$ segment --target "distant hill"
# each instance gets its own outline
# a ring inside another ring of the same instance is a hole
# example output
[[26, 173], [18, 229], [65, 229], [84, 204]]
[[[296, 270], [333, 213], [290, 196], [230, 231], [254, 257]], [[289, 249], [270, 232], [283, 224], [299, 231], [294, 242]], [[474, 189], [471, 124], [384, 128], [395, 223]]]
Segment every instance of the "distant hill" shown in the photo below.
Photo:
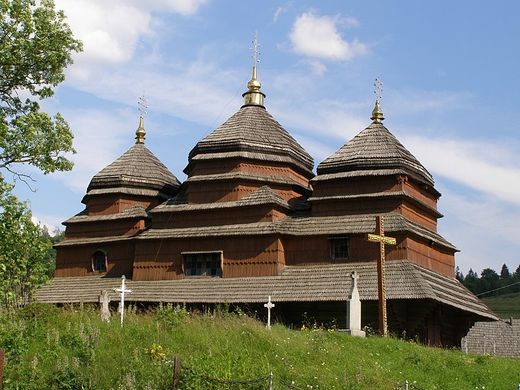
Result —
[[516, 292], [518, 293], [513, 293], [496, 296], [491, 297], [481, 298], [483, 302], [491, 308], [499, 317], [503, 319], [516, 318], [520, 318], [520, 292]]

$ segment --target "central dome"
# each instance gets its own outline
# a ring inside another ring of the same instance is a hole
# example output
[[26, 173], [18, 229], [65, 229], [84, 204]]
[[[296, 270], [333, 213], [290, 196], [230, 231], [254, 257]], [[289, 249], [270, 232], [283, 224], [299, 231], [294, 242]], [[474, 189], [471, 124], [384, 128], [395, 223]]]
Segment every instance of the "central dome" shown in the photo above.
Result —
[[189, 161], [202, 154], [229, 153], [234, 153], [243, 157], [278, 162], [288, 162], [307, 173], [312, 174], [313, 159], [303, 148], [267, 111], [263, 106], [255, 105], [245, 105], [224, 123], [203, 139], [192, 149], [189, 155]]

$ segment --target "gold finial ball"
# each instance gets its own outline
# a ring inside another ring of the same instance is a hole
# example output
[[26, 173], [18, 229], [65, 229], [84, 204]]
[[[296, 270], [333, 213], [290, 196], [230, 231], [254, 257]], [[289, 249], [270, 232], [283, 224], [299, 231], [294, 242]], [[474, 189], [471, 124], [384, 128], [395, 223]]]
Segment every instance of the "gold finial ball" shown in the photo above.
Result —
[[256, 79], [251, 79], [247, 84], [247, 88], [251, 91], [256, 91], [260, 90], [261, 86], [261, 83]]

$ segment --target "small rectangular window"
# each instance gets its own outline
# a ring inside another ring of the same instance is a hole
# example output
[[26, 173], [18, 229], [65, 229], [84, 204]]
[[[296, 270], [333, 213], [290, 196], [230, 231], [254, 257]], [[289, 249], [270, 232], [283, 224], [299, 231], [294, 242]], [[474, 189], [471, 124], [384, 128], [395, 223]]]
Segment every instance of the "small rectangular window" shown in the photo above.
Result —
[[219, 277], [222, 275], [221, 262], [222, 252], [203, 252], [201, 253], [183, 253], [184, 269], [184, 274], [187, 276], [202, 276]]
[[348, 259], [348, 237], [335, 237], [330, 239], [330, 256], [332, 260], [339, 259]]

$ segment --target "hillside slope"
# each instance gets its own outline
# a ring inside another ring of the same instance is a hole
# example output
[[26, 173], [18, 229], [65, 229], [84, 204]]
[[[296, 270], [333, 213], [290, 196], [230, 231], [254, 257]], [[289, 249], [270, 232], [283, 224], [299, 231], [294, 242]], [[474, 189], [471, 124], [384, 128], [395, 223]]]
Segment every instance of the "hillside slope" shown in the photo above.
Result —
[[[405, 380], [411, 383], [410, 389], [517, 389], [520, 382], [519, 360], [484, 356], [467, 356], [458, 351], [423, 347], [410, 342], [376, 337], [354, 338], [339, 332], [323, 330], [292, 330], [276, 324], [271, 331], [266, 330], [263, 324], [242, 314], [229, 314], [224, 310], [216, 313], [192, 315], [181, 309], [162, 309], [146, 314], [129, 314], [122, 329], [116, 316], [110, 323], [100, 322], [97, 311], [87, 309], [73, 310], [38, 305], [13, 313], [4, 313], [0, 318], [0, 347], [6, 348], [5, 389], [172, 389], [172, 358], [179, 356], [184, 367], [181, 371], [181, 389], [267, 389], [267, 376], [272, 370], [275, 389], [403, 389]], [[230, 387], [205, 377], [243, 380], [259, 378], [257, 383], [240, 384]]]
[[520, 292], [516, 293], [513, 293], [490, 297], [481, 298], [482, 301], [502, 319], [515, 318], [520, 318]]

